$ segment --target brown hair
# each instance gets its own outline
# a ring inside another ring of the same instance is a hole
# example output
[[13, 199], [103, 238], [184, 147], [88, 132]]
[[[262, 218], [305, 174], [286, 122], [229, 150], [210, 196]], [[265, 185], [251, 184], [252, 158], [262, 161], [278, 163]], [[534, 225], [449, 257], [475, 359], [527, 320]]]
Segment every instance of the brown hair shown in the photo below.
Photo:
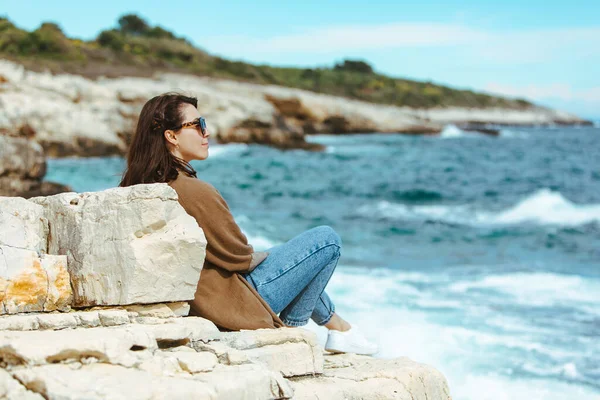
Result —
[[183, 117], [181, 111], [182, 105], [189, 104], [197, 108], [197, 99], [177, 93], [165, 93], [149, 100], [143, 107], [139, 117], [135, 133], [132, 139], [127, 156], [127, 166], [119, 186], [127, 186], [145, 183], [167, 183], [177, 178], [178, 170], [196, 178], [196, 172], [188, 162], [175, 156], [169, 151], [164, 135], [165, 131], [181, 125]]

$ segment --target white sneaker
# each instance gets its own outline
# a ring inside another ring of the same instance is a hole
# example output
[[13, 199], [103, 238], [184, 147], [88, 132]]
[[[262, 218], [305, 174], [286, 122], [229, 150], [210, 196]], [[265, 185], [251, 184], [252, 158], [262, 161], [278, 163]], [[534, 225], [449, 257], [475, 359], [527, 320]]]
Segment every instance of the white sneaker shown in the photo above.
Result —
[[325, 350], [335, 353], [352, 353], [364, 355], [371, 355], [377, 353], [379, 349], [378, 345], [368, 340], [356, 327], [353, 327], [345, 332], [334, 330], [329, 330], [328, 334], [328, 338], [325, 346]]

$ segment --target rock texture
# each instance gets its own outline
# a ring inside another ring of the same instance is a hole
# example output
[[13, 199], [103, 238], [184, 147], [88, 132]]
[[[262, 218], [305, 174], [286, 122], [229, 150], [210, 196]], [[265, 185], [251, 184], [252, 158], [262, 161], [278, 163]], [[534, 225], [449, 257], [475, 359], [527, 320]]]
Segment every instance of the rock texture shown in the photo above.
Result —
[[22, 198], [14, 197], [0, 197], [0, 245], [4, 246], [30, 250], [42, 253], [47, 253], [48, 220], [44, 217], [44, 211], [43, 207]]
[[23, 312], [39, 311], [68, 310], [70, 306], [72, 294], [70, 284], [70, 277], [66, 268], [67, 258], [63, 256], [46, 254], [47, 250], [48, 220], [44, 217], [44, 211], [42, 207], [22, 198], [0, 197], [0, 256], [0, 314], [13, 314]]
[[474, 109], [452, 108], [424, 110], [375, 104], [279, 86], [260, 85], [177, 74], [159, 74], [152, 78], [124, 78], [91, 80], [72, 75], [55, 75], [27, 71], [20, 65], [6, 61], [0, 61], [0, 124], [0, 131], [20, 132], [36, 139], [50, 156], [66, 156], [70, 155], [95, 156], [124, 153], [135, 128], [137, 117], [145, 101], [154, 96], [168, 91], [179, 90], [198, 97], [200, 113], [207, 118], [208, 127], [213, 137], [222, 142], [262, 143], [283, 148], [316, 148], [303, 139], [307, 133], [358, 133], [381, 132], [415, 134], [438, 134], [445, 124], [491, 123], [508, 124], [575, 124], [588, 123], [573, 115], [539, 107], [518, 110], [506, 109]]
[[193, 299], [205, 256], [206, 238], [194, 219], [178, 203], [176, 192], [166, 184], [153, 184], [111, 189], [94, 193], [65, 193], [53, 196], [34, 198], [30, 200], [44, 207], [46, 218], [51, 221], [49, 226], [48, 253], [66, 255], [74, 297], [73, 305], [77, 307], [96, 305], [115, 305], [189, 300]]
[[[41, 313], [27, 315], [38, 319], [40, 327], [33, 330], [17, 321], [25, 316], [21, 315], [0, 317], [0, 393], [11, 393], [12, 398], [36, 398], [37, 393], [47, 399], [151, 399], [155, 398], [246, 399], [412, 399], [447, 400], [451, 399], [445, 378], [433, 368], [407, 359], [383, 360], [352, 355], [323, 355], [323, 349], [318, 346], [314, 334], [299, 328], [234, 332], [219, 332], [215, 325], [199, 317], [179, 317], [155, 311], [171, 307], [163, 304], [137, 306], [137, 311], [128, 311], [124, 308], [101, 308], [63, 313]], [[126, 316], [119, 325], [103, 324], [99, 314]], [[49, 323], [51, 316], [71, 317], [71, 325]], [[140, 318], [153, 318], [152, 323], [140, 322]], [[7, 331], [6, 326], [28, 328]]]
[[35, 392], [28, 391], [21, 383], [12, 377], [6, 370], [0, 369], [0, 398], [8, 400], [42, 400], [45, 398]]
[[296, 399], [307, 399], [358, 400], [370, 398], [379, 399], [391, 399], [412, 400], [451, 399], [450, 393], [444, 377], [437, 371], [429, 366], [417, 363], [407, 358], [402, 358], [391, 360], [380, 360], [362, 356], [345, 354], [341, 355], [330, 355], [325, 358], [325, 369], [323, 375], [317, 378], [300, 377], [292, 379]]
[[66, 256], [48, 255], [37, 256], [37, 252], [5, 246], [0, 246], [0, 301], [0, 314], [14, 314], [22, 312], [64, 310], [70, 309], [72, 294], [69, 276], [66, 267], [67, 260]]
[[42, 181], [46, 171], [46, 162], [42, 146], [36, 142], [25, 137], [14, 137], [0, 134], [0, 196], [20, 196], [27, 197], [56, 194], [69, 189], [66, 185]]
[[220, 332], [211, 321], [187, 314], [201, 272], [206, 244], [203, 232], [179, 204], [175, 193], [166, 183], [113, 189], [96, 193], [69, 193], [27, 200], [20, 198], [0, 198], [0, 303], [0, 398], [13, 399], [190, 399], [317, 399], [401, 399], [450, 400], [446, 379], [434, 368], [405, 359], [379, 360], [367, 357], [325, 355], [314, 334], [299, 328], [268, 329], [236, 332]]

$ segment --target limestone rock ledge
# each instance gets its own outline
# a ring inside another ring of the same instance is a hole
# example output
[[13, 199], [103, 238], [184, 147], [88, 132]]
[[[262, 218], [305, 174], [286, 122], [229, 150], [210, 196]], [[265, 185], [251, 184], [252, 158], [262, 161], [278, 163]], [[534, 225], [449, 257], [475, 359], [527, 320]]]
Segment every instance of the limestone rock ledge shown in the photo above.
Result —
[[[98, 307], [65, 313], [36, 313], [0, 316], [0, 397], [8, 399], [190, 399], [404, 399], [451, 400], [445, 378], [433, 368], [407, 359], [385, 360], [353, 355], [325, 355], [313, 333], [299, 328], [230, 332], [220, 332], [214, 324], [202, 318], [176, 316], [183, 303], [172, 303], [119, 307]], [[23, 322], [34, 318], [37, 323], [33, 325]]]
[[188, 300], [193, 299], [205, 256], [206, 240], [203, 232], [194, 219], [179, 204], [176, 192], [166, 184], [152, 184], [110, 189], [101, 192], [81, 193], [64, 193], [47, 197], [37, 197], [29, 200], [43, 207], [45, 218], [49, 221], [48, 254], [66, 255], [73, 291], [73, 306], [116, 305]]
[[204, 233], [195, 220], [179, 204], [176, 192], [165, 183], [118, 188], [94, 193], [67, 193], [46, 197], [27, 199], [0, 196], [0, 314], [11, 314], [41, 311], [67, 311], [72, 307], [87, 307], [97, 305], [119, 305], [185, 301], [193, 299], [204, 261], [206, 244]]
[[0, 197], [0, 398], [5, 399], [226, 399], [353, 398], [449, 400], [446, 379], [433, 368], [406, 359], [384, 360], [352, 356], [325, 356], [314, 334], [299, 328], [229, 332], [220, 332], [211, 321], [188, 315], [204, 262], [206, 241], [202, 230], [180, 205], [175, 191], [165, 183], [111, 189], [95, 193], [70, 193], [30, 199]]

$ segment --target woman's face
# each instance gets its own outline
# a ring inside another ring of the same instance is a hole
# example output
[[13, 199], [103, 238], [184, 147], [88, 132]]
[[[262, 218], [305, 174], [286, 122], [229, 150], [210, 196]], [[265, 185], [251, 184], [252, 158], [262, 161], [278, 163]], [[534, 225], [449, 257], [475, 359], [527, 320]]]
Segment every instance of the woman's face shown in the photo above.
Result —
[[[192, 160], [205, 160], [209, 155], [208, 150], [209, 146], [208, 141], [209, 131], [204, 138], [199, 127], [186, 127], [176, 131], [166, 130], [165, 137], [170, 144], [170, 151], [176, 156], [188, 162]], [[184, 104], [181, 109], [181, 113], [183, 117], [182, 123], [190, 122], [200, 117], [198, 110], [193, 106], [189, 104]]]

